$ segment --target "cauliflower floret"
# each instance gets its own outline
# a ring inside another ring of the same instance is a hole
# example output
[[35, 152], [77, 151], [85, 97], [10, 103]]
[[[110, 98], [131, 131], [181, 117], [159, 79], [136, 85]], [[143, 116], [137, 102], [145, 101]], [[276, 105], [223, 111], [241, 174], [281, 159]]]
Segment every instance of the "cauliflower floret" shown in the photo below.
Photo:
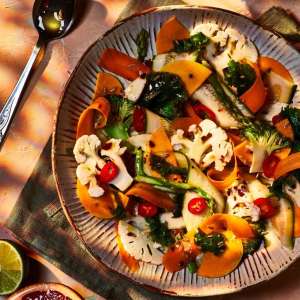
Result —
[[92, 197], [99, 197], [103, 195], [104, 191], [97, 183], [96, 176], [101, 168], [105, 165], [105, 161], [99, 157], [98, 152], [99, 147], [101, 146], [101, 142], [96, 135], [84, 135], [77, 140], [73, 150], [76, 162], [79, 164], [76, 170], [76, 175], [81, 184], [85, 185], [89, 184], [88, 194]]
[[260, 217], [260, 208], [253, 203], [253, 196], [250, 192], [248, 187], [246, 183], [237, 181], [232, 187], [227, 190], [227, 208], [229, 213], [242, 218], [246, 217], [251, 219], [253, 222], [257, 222]]
[[84, 135], [79, 138], [76, 142], [73, 151], [75, 158], [75, 159], [78, 164], [83, 163], [89, 158], [93, 158], [96, 161], [97, 165], [100, 169], [105, 165], [105, 161], [99, 157], [98, 153], [97, 152], [101, 145], [101, 141], [100, 140], [97, 136], [93, 134], [94, 135]]
[[174, 149], [183, 148], [189, 158], [193, 160], [204, 168], [205, 168], [214, 163], [215, 170], [222, 171], [226, 165], [231, 160], [233, 153], [233, 149], [232, 145], [228, 140], [227, 134], [223, 129], [219, 127], [211, 120], [205, 119], [197, 126], [196, 124], [189, 126], [189, 132], [193, 133], [194, 135], [193, 141], [183, 136], [184, 132], [181, 130], [177, 130], [176, 134], [171, 137], [171, 142], [174, 148]]
[[126, 147], [120, 147], [121, 140], [119, 139], [111, 139], [106, 143], [111, 144], [111, 145], [110, 149], [102, 149], [101, 151], [101, 155], [109, 157], [115, 164], [119, 168], [119, 172], [115, 179], [114, 179], [109, 183], [115, 185], [119, 190], [123, 191], [127, 189], [131, 184], [133, 182], [133, 178], [130, 176], [124, 163], [121, 157], [120, 156], [126, 151]]

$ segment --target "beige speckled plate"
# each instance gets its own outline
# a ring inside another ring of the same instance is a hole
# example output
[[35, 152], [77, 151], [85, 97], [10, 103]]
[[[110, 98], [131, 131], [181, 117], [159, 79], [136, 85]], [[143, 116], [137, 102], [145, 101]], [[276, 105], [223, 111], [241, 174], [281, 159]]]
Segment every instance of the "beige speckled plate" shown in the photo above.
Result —
[[[261, 250], [249, 257], [233, 272], [225, 277], [209, 279], [193, 275], [185, 270], [173, 274], [166, 271], [163, 266], [157, 266], [146, 263], [141, 263], [141, 269], [136, 273], [132, 273], [120, 259], [115, 238], [114, 221], [101, 220], [91, 216], [84, 209], [76, 196], [76, 180], [75, 175], [76, 163], [72, 155], [72, 149], [75, 143], [75, 131], [78, 119], [81, 113], [92, 101], [96, 80], [96, 76], [100, 69], [96, 64], [100, 54], [105, 48], [110, 47], [120, 50], [132, 56], [136, 56], [136, 50], [134, 38], [143, 27], [150, 32], [151, 41], [148, 53], [149, 58], [156, 54], [155, 43], [155, 37], [162, 23], [171, 16], [175, 15], [186, 26], [191, 29], [201, 22], [215, 22], [223, 28], [231, 26], [239, 30], [254, 42], [262, 55], [270, 56], [282, 62], [290, 71], [296, 82], [300, 84], [300, 55], [285, 40], [262, 28], [249, 19], [231, 12], [212, 8], [182, 7], [171, 6], [152, 10], [140, 15], [132, 17], [113, 29], [100, 39], [86, 52], [72, 76], [67, 86], [58, 110], [55, 131], [53, 137], [53, 168], [61, 203], [70, 222], [92, 255], [108, 267], [129, 278], [134, 282], [157, 289], [161, 292], [181, 296], [201, 296], [222, 294], [234, 292], [268, 279], [272, 278], [290, 265], [300, 254], [300, 244], [298, 239], [292, 251], [279, 246]], [[300, 96], [298, 91], [294, 100], [299, 103]], [[128, 82], [121, 78], [122, 83], [126, 86]]]

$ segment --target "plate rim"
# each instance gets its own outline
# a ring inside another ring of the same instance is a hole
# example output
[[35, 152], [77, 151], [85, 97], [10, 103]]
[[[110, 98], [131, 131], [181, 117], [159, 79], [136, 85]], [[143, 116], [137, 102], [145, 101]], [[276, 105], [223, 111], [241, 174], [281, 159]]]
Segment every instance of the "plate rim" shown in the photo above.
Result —
[[[125, 275], [105, 264], [97, 254], [89, 247], [77, 226], [73, 220], [67, 206], [61, 190], [61, 186], [56, 166], [56, 157], [55, 153], [57, 138], [58, 125], [60, 110], [67, 93], [68, 88], [75, 76], [82, 63], [92, 48], [101, 40], [116, 29], [132, 19], [138, 17], [148, 14], [164, 11], [180, 10], [189, 9], [200, 11], [216, 11], [225, 13], [240, 17], [250, 22], [254, 25], [258, 26], [264, 30], [273, 34], [297, 51], [294, 47], [291, 42], [287, 40], [280, 34], [260, 24], [255, 20], [249, 17], [227, 9], [210, 6], [190, 5], [166, 5], [162, 6], [155, 6], [139, 12], [134, 13], [129, 16], [117, 21], [113, 26], [100, 36], [84, 51], [70, 75], [68, 79], [65, 83], [55, 112], [51, 146], [51, 161], [52, 171], [59, 200], [65, 215], [69, 223], [75, 231], [77, 236], [80, 240], [90, 255], [96, 260], [100, 267], [113, 273], [138, 287], [144, 288], [148, 291], [170, 296], [190, 298], [198, 296], [189, 294], [181, 295], [173, 292], [148, 285]], [[244, 287], [235, 287], [232, 289], [226, 291], [222, 291], [212, 294], [203, 294], [199, 297], [215, 296], [220, 295], [233, 294], [241, 291], [267, 282], [276, 277], [294, 264], [300, 258], [300, 251], [291, 264], [285, 265], [275, 272], [269, 277], [263, 279]]]

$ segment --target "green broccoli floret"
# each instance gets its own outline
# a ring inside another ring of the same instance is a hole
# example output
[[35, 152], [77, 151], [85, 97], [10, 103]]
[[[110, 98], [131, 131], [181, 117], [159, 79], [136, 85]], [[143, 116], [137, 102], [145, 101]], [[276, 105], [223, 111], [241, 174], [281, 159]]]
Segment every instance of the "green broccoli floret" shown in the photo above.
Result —
[[219, 233], [215, 233], [209, 234], [207, 235], [200, 231], [196, 233], [194, 238], [195, 244], [201, 247], [202, 252], [211, 252], [216, 255], [219, 255], [223, 253], [226, 247], [225, 242], [225, 238], [223, 234]]

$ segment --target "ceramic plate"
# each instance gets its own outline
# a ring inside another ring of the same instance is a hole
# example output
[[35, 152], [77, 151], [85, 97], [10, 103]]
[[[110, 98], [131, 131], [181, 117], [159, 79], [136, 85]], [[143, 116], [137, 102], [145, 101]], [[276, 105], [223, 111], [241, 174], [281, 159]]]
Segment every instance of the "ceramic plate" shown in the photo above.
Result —
[[[253, 255], [248, 257], [235, 271], [224, 277], [209, 279], [190, 274], [186, 269], [176, 273], [168, 273], [163, 266], [157, 266], [142, 262], [139, 271], [135, 273], [131, 272], [121, 260], [119, 255], [115, 237], [115, 229], [114, 222], [95, 218], [85, 211], [76, 195], [76, 181], [75, 172], [77, 164], [72, 154], [72, 149], [75, 143], [75, 135], [77, 122], [81, 112], [92, 102], [97, 74], [100, 70], [96, 63], [102, 51], [109, 47], [115, 48], [132, 56], [136, 56], [136, 47], [133, 40], [143, 27], [150, 32], [151, 41], [147, 56], [151, 57], [156, 53], [155, 44], [155, 37], [163, 22], [174, 14], [187, 28], [192, 29], [199, 23], [214, 22], [224, 29], [231, 26], [237, 29], [253, 41], [262, 55], [273, 57], [287, 67], [298, 84], [300, 83], [300, 55], [283, 39], [264, 29], [245, 17], [227, 11], [209, 8], [185, 7], [171, 7], [163, 7], [128, 19], [114, 28], [90, 47], [81, 60], [71, 77], [67, 85], [58, 110], [55, 130], [53, 138], [53, 169], [61, 202], [68, 218], [78, 234], [92, 255], [108, 267], [138, 283], [155, 288], [165, 293], [181, 296], [201, 296], [231, 293], [274, 277], [290, 265], [300, 254], [300, 241], [297, 239], [293, 252], [280, 246], [260, 250]], [[120, 77], [121, 82], [126, 86], [128, 82]], [[294, 100], [299, 102], [299, 90]]]

